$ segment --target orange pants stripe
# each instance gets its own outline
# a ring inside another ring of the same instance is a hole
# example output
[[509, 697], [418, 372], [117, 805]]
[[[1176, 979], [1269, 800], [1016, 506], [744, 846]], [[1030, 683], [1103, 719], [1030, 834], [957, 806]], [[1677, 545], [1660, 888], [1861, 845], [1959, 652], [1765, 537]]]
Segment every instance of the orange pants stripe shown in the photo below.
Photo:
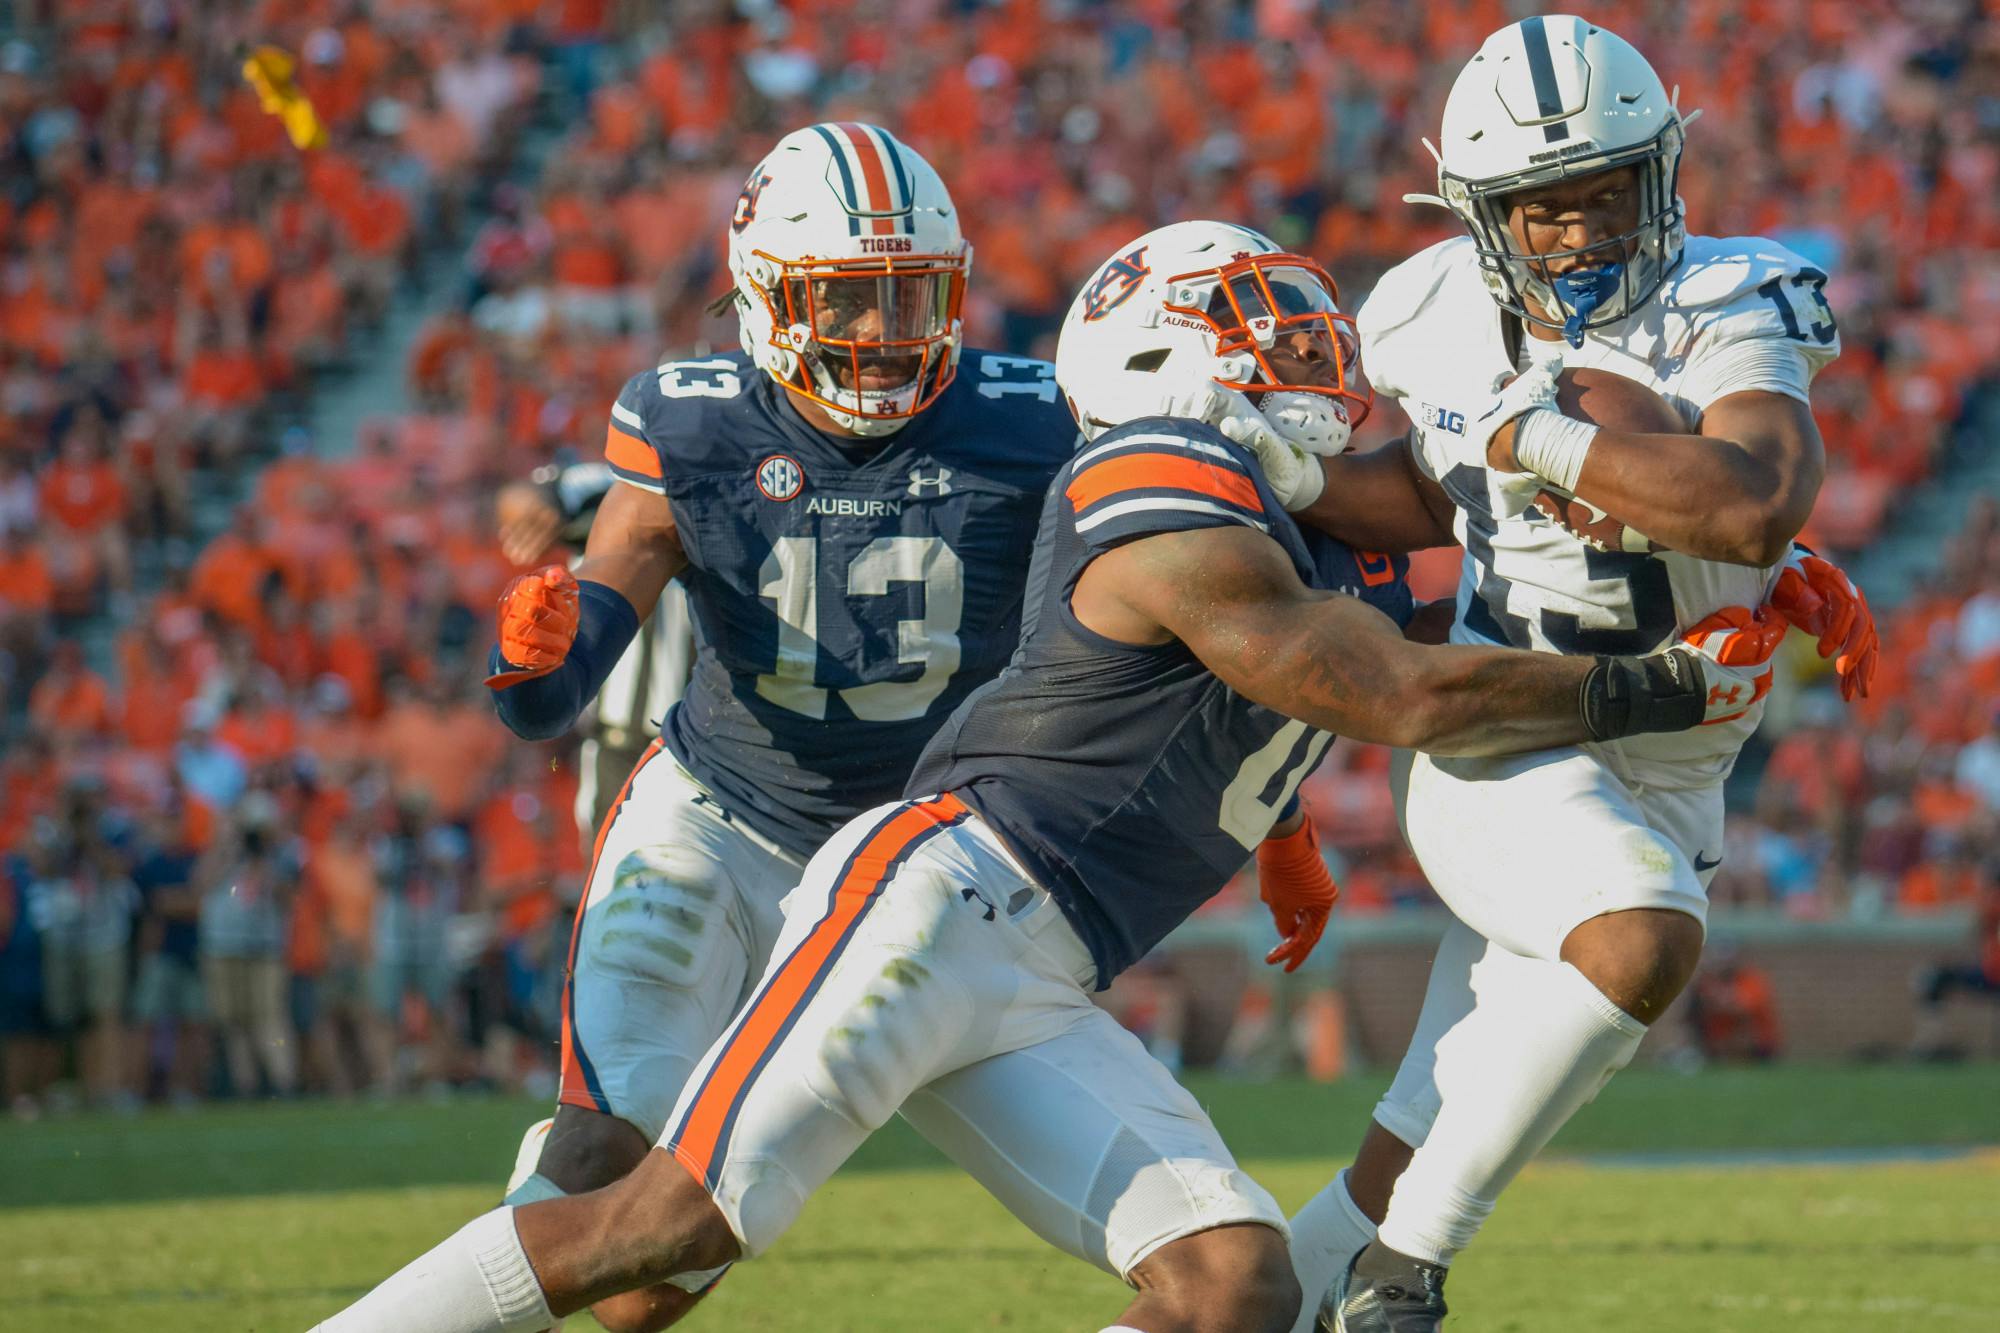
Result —
[[970, 812], [954, 795], [946, 794], [899, 808], [862, 841], [838, 875], [827, 914], [761, 986], [715, 1059], [670, 1140], [671, 1151], [691, 1173], [714, 1189], [725, 1152], [728, 1132], [755, 1079], [832, 968], [858, 924], [899, 862], [927, 835], [964, 819]]

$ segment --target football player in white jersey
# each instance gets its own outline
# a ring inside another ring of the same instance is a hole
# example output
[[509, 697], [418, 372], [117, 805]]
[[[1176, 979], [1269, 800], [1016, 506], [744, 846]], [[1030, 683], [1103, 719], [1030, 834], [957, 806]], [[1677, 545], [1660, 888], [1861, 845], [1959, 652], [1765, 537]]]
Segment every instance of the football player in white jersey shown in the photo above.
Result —
[[[1433, 246], [1386, 273], [1358, 314], [1363, 363], [1376, 391], [1398, 398], [1415, 427], [1407, 444], [1357, 458], [1285, 461], [1267, 435], [1259, 449], [1268, 474], [1297, 481], [1286, 506], [1353, 545], [1390, 552], [1458, 541], [1467, 549], [1451, 639], [1568, 654], [1647, 652], [1723, 607], [1772, 601], [1835, 653], [1844, 692], [1865, 691], [1876, 651], [1865, 604], [1840, 571], [1793, 544], [1822, 482], [1824, 453], [1807, 399], [1811, 379], [1840, 349], [1820, 270], [1763, 238], [1686, 237], [1676, 184], [1686, 117], [1641, 54], [1614, 34], [1575, 16], [1520, 21], [1492, 34], [1456, 80], [1444, 111], [1438, 195], [1412, 197], [1452, 209], [1471, 234]], [[1396, 783], [1402, 825], [1432, 884], [1457, 917], [1439, 950], [1416, 1034], [1355, 1162], [1294, 1220], [1295, 1258], [1308, 1301], [1326, 1291], [1318, 1327], [1348, 1333], [1420, 1333], [1440, 1327], [1443, 1276], [1516, 1173], [1631, 1055], [1694, 971], [1703, 939], [1707, 885], [1722, 855], [1722, 782], [1762, 713], [1762, 683], [1735, 716], [1691, 731], [1487, 761], [1405, 756]], [[1608, 370], [1656, 391], [1679, 419], [1678, 429], [1635, 434], [1564, 416], [1554, 401], [1559, 367]]]

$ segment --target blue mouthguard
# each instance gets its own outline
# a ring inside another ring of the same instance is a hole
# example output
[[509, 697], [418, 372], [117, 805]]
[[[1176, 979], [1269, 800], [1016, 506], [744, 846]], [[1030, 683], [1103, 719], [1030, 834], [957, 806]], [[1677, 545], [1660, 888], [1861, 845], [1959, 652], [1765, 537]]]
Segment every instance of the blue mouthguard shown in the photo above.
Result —
[[1575, 270], [1554, 279], [1551, 284], [1554, 291], [1570, 312], [1563, 328], [1563, 335], [1572, 347], [1582, 347], [1583, 331], [1591, 314], [1621, 288], [1626, 267], [1621, 263], [1608, 263], [1603, 265]]

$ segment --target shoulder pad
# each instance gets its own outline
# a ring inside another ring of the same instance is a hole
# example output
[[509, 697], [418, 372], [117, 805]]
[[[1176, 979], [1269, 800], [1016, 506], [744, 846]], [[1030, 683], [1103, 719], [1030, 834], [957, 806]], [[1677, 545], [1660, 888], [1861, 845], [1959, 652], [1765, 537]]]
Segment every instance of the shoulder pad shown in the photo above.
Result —
[[1686, 320], [1698, 338], [1699, 355], [1708, 355], [1726, 345], [1756, 339], [1783, 339], [1797, 346], [1816, 369], [1839, 353], [1837, 323], [1825, 297], [1826, 273], [1786, 247], [1767, 239], [1754, 237], [1690, 237], [1685, 262], [1661, 292], [1663, 303]]
[[1692, 236], [1687, 240], [1683, 261], [1661, 290], [1660, 299], [1691, 316], [1702, 310], [1742, 303], [1748, 298], [1755, 299], [1759, 286], [1809, 272], [1825, 282], [1827, 275], [1794, 252], [1773, 241], [1755, 237], [1724, 238]]
[[[1459, 236], [1435, 244], [1384, 272], [1355, 315], [1363, 370], [1378, 391], [1395, 397], [1403, 396], [1393, 348], [1394, 334], [1414, 323], [1431, 308], [1440, 290], [1464, 269], [1477, 267], [1470, 237]], [[1485, 288], [1475, 283], [1474, 289], [1485, 299]]]
[[1252, 456], [1204, 422], [1156, 416], [1129, 422], [1097, 438], [1078, 453], [1065, 472], [1064, 493], [1076, 515], [1076, 530], [1091, 546], [1106, 545], [1154, 532], [1236, 524], [1269, 532], [1272, 515], [1284, 512], [1267, 490]]
[[[612, 411], [606, 452], [621, 480], [659, 490], [664, 476], [711, 470], [734, 460], [719, 453], [743, 438], [743, 414], [757, 411], [754, 389], [762, 376], [746, 354], [738, 352], [668, 361], [635, 374], [625, 384]], [[656, 461], [651, 477], [635, 475], [633, 446], [617, 441], [620, 432], [645, 445]]]

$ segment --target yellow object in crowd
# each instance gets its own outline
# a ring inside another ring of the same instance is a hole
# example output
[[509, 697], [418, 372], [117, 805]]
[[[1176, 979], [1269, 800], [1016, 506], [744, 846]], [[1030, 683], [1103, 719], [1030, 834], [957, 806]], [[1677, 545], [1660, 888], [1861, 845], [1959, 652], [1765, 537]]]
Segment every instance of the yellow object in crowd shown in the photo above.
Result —
[[242, 64], [243, 75], [257, 93], [263, 111], [279, 117], [293, 143], [301, 150], [323, 147], [326, 141], [326, 132], [310, 100], [294, 81], [296, 61], [292, 55], [277, 46], [261, 45], [252, 49]]

